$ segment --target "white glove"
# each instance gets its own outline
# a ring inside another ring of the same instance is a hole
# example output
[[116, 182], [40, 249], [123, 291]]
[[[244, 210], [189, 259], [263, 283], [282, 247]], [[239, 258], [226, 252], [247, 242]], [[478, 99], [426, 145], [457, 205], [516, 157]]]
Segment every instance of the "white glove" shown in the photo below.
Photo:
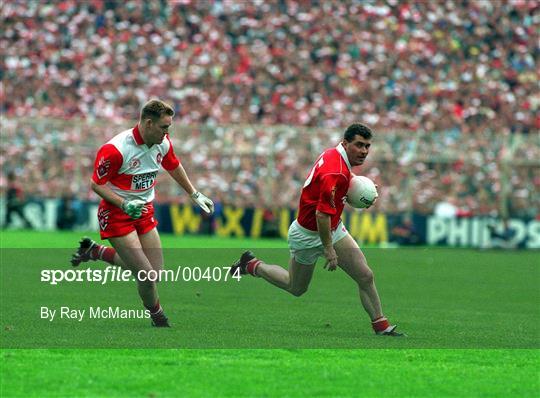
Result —
[[144, 209], [146, 202], [142, 200], [138, 199], [133, 199], [131, 200], [124, 200], [122, 203], [122, 210], [133, 219], [137, 219], [140, 218]]
[[213, 201], [200, 192], [196, 191], [191, 196], [192, 201], [208, 214], [212, 214], [214, 211], [214, 205]]

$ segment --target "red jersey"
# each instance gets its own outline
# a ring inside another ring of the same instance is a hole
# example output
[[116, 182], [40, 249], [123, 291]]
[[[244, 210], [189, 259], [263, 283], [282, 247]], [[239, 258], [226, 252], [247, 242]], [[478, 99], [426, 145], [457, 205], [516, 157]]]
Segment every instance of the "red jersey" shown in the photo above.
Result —
[[352, 171], [344, 147], [340, 144], [337, 147], [329, 149], [322, 153], [312, 168], [310, 173], [303, 187], [300, 199], [299, 212], [297, 220], [300, 225], [308, 230], [317, 231], [316, 211], [331, 215], [331, 229], [334, 230], [339, 224], [352, 174]]
[[116, 193], [124, 199], [140, 199], [150, 203], [154, 198], [154, 187], [158, 171], [162, 167], [167, 170], [174, 170], [180, 163], [175, 154], [168, 134], [161, 144], [156, 144], [149, 147], [145, 144], [137, 126], [135, 128], [124, 131], [117, 135], [99, 149], [96, 157], [92, 179], [96, 184], [101, 185], [107, 184]]

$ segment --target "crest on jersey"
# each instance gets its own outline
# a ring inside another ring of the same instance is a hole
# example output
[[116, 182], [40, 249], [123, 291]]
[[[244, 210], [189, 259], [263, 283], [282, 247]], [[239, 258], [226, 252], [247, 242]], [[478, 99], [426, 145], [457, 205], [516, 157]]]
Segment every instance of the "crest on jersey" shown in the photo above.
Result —
[[162, 160], [162, 154], [160, 153], [158, 153], [156, 159], [157, 163], [160, 164], [161, 164]]
[[98, 163], [98, 166], [96, 172], [99, 179], [103, 177], [108, 174], [108, 171], [110, 167], [110, 161], [105, 159], [104, 157], [101, 157]]
[[141, 163], [139, 159], [135, 158], [131, 160], [130, 160], [129, 164], [129, 168], [131, 169], [135, 169], [139, 167], [140, 167]]

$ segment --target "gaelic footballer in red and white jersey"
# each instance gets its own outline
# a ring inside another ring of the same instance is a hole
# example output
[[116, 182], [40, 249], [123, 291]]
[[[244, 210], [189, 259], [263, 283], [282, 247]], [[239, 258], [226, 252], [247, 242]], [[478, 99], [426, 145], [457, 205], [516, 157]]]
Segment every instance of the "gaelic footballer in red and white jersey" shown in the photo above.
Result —
[[[109, 239], [113, 247], [101, 245], [86, 237], [80, 241], [79, 247], [72, 257], [72, 265], [77, 267], [80, 263], [95, 260], [102, 260], [110, 264], [129, 269], [137, 274], [141, 271], [154, 270], [158, 272], [163, 269], [163, 260], [161, 241], [157, 229], [158, 221], [154, 216], [154, 188], [158, 171], [163, 167], [199, 208], [207, 214], [212, 214], [214, 209], [213, 201], [196, 190], [176, 156], [167, 132], [172, 124], [174, 109], [168, 104], [158, 99], [151, 99], [143, 105], [136, 127], [122, 132], [113, 138], [99, 149], [96, 157], [91, 184], [92, 190], [102, 199], [98, 207], [97, 215], [101, 239]], [[153, 327], [170, 327], [169, 323], [160, 304], [156, 283], [149, 279], [143, 280], [136, 278], [138, 285], [138, 291], [144, 306], [150, 313]], [[149, 255], [149, 249], [153, 254]]]
[[301, 194], [297, 221], [303, 227], [312, 231], [317, 231], [316, 211], [322, 212], [331, 216], [331, 230], [336, 229], [340, 222], [341, 215], [343, 211], [347, 192], [352, 175], [352, 167], [348, 159], [345, 149], [341, 143], [337, 147], [328, 149], [319, 157], [312, 168], [308, 177], [304, 184]]
[[107, 184], [115, 193], [125, 199], [139, 199], [149, 203], [154, 199], [154, 188], [158, 171], [162, 167], [166, 170], [174, 170], [180, 163], [175, 154], [168, 133], [161, 144], [156, 144], [149, 147], [145, 144], [137, 125], [133, 128], [124, 131], [114, 137], [99, 149], [96, 157], [92, 179], [96, 184], [101, 185]]

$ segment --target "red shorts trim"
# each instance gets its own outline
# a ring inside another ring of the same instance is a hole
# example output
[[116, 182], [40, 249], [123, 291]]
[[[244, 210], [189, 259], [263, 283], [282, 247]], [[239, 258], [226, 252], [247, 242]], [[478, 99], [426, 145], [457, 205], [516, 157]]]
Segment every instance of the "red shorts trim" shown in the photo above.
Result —
[[97, 213], [101, 239], [124, 236], [134, 231], [136, 231], [138, 235], [142, 235], [150, 231], [158, 225], [158, 223], [154, 216], [154, 208], [153, 203], [147, 203], [141, 217], [135, 220], [130, 217], [126, 214], [118, 207], [102, 200], [99, 205]]

